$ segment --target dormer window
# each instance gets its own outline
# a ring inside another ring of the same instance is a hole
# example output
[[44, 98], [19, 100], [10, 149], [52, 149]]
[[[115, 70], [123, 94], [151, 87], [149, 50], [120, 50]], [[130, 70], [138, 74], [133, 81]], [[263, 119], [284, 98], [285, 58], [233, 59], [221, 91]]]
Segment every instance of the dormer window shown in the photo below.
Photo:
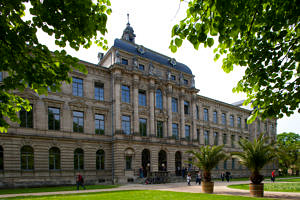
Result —
[[144, 71], [145, 70], [145, 66], [143, 64], [139, 64], [139, 70]]
[[143, 46], [139, 46], [138, 45], [137, 50], [140, 54], [144, 54], [145, 52], [144, 47]]
[[171, 80], [174, 81], [176, 80], [176, 76], [175, 75], [171, 75]]
[[122, 62], [120, 62], [124, 65], [128, 65], [128, 60], [123, 58], [122, 57]]
[[184, 85], [188, 85], [189, 81], [188, 83], [188, 80], [184, 79]]
[[173, 58], [172, 57], [169, 61], [172, 66], [175, 67], [176, 65], [176, 60]]

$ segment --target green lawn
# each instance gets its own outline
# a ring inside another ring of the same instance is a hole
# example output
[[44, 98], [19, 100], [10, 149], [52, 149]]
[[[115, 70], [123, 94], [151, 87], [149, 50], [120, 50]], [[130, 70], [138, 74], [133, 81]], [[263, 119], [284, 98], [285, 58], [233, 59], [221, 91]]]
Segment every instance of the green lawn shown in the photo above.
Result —
[[142, 191], [116, 191], [112, 192], [90, 193], [86, 194], [68, 195], [45, 196], [43, 197], [27, 197], [9, 198], [9, 200], [15, 199], [30, 200], [28, 199], [41, 200], [99, 200], [97, 199], [106, 200], [145, 200], [143, 199], [150, 200], [200, 200], [198, 199], [205, 200], [259, 200], [267, 200], [267, 198], [256, 198], [236, 196], [224, 195], [217, 195], [207, 194], [197, 193], [199, 194], [193, 193], [172, 192], [166, 191], [157, 191], [146, 190]]
[[[264, 186], [264, 191], [268, 191], [285, 192], [300, 192], [300, 183], [278, 183], [274, 182], [276, 183], [265, 183]], [[227, 187], [237, 189], [249, 190], [249, 184], [240, 184], [238, 185], [230, 185]]]
[[[62, 186], [58, 187], [49, 187], [31, 188], [27, 188], [9, 189], [0, 189], [0, 195], [3, 194], [11, 194], [30, 193], [47, 192], [66, 191], [70, 191], [78, 189], [75, 187], [77, 186]], [[98, 189], [102, 189], [115, 188], [119, 186], [117, 185], [89, 185], [85, 186], [87, 190]], [[82, 190], [82, 187], [80, 187], [80, 190]]]
[[300, 178], [290, 178], [292, 179], [288, 178], [290, 179], [276, 179], [275, 182], [300, 182]]

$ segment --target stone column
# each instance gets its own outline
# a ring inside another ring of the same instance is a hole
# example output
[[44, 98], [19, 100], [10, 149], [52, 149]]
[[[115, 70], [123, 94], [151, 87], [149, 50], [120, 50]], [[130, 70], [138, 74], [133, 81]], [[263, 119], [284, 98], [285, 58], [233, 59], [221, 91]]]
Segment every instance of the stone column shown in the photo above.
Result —
[[167, 107], [168, 115], [168, 134], [166, 134], [167, 136], [172, 137], [172, 85], [168, 85], [167, 95], [168, 103], [167, 102], [168, 109]]
[[185, 121], [184, 106], [184, 89], [181, 90], [180, 99], [180, 136], [181, 138], [185, 138]]
[[154, 95], [155, 87], [155, 83], [153, 79], [150, 80], [149, 91], [149, 100], [150, 114], [150, 118], [149, 123], [150, 121], [149, 125], [150, 124], [149, 130], [150, 130], [148, 134], [150, 135], [148, 136], [155, 136], [155, 128], [154, 111]]
[[138, 95], [139, 79], [138, 75], [135, 74], [133, 78], [134, 78], [133, 83], [133, 106], [134, 110], [133, 117], [133, 127], [134, 133], [139, 133], [139, 106]]
[[196, 95], [193, 95], [192, 98], [192, 104], [191, 108], [192, 118], [192, 129], [191, 134], [192, 134], [191, 136], [192, 140], [197, 140], [197, 128], [196, 123], [197, 125], [196, 120], [197, 122], [196, 115]]
[[119, 74], [117, 70], [114, 74], [114, 97], [115, 95], [114, 108], [115, 127], [115, 131], [119, 131], [121, 130], [120, 111], [120, 98], [121, 92], [120, 87], [121, 77], [120, 72]]

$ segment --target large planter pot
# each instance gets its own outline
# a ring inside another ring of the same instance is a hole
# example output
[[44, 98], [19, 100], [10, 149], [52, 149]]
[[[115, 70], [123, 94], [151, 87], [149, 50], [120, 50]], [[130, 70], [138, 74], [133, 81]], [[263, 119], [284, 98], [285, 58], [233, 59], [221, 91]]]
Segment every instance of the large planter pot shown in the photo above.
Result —
[[214, 186], [214, 182], [202, 182], [202, 192], [205, 193], [213, 193]]
[[254, 197], [263, 197], [264, 195], [264, 185], [263, 183], [257, 184], [250, 183], [249, 185], [250, 191], [250, 195]]

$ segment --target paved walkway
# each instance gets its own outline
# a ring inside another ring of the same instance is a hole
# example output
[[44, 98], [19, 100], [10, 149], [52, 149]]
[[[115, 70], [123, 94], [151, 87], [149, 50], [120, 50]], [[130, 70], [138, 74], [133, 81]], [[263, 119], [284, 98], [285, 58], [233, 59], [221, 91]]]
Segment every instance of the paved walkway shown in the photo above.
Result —
[[[0, 198], [4, 198], [22, 196], [44, 196], [48, 195], [69, 194], [88, 193], [108, 191], [132, 190], [154, 190], [169, 191], [184, 192], [197, 193], [201, 193], [201, 186], [195, 185], [187, 186], [185, 181], [180, 183], [156, 184], [145, 185], [141, 184], [129, 184], [121, 186], [117, 188], [105, 189], [86, 190], [72, 191], [48, 192], [36, 193], [14, 194], [0, 195]], [[234, 189], [228, 188], [227, 185], [238, 184], [242, 184], [249, 183], [249, 181], [235, 181], [233, 182], [215, 182], [214, 194], [231, 195], [238, 196], [250, 196], [248, 190], [244, 190]], [[287, 199], [295, 199], [300, 200], [300, 193], [282, 192], [268, 192], [264, 191], [264, 197], [270, 198]]]

